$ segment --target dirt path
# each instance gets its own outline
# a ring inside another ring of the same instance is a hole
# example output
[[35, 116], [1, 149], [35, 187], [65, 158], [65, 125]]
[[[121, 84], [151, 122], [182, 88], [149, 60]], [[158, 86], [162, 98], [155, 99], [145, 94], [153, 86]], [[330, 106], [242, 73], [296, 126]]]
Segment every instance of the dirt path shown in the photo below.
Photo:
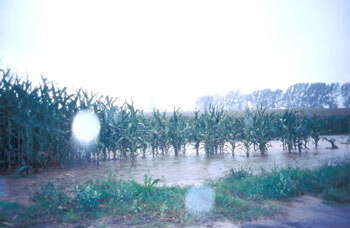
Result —
[[275, 228], [279, 227], [284, 228], [307, 228], [311, 227], [324, 228], [350, 228], [350, 205], [329, 204], [322, 201], [322, 199], [311, 196], [303, 196], [292, 200], [288, 203], [282, 203], [282, 206], [287, 213], [284, 217], [271, 220], [260, 221], [244, 224], [240, 226], [243, 228]]

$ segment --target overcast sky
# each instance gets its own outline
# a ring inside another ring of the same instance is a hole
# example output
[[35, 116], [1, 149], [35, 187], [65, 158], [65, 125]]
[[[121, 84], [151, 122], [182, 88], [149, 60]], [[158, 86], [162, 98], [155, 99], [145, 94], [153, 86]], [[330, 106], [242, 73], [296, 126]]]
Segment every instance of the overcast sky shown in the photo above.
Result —
[[132, 98], [139, 108], [148, 108], [153, 105], [170, 110], [175, 106], [184, 110], [193, 109], [197, 97], [214, 93], [224, 94], [231, 90], [239, 90], [245, 93], [264, 88], [285, 89], [290, 85], [299, 82], [345, 82], [350, 80], [350, 0], [322, 0], [208, 1], [202, 0], [196, 1], [186, 0], [132, 1], [74, 0], [40, 1], [0, 0], [0, 60], [2, 66], [9, 66], [20, 72], [28, 72], [30, 80], [39, 81], [40, 73], [63, 86], [74, 88], [81, 87], [105, 94], [128, 99]]

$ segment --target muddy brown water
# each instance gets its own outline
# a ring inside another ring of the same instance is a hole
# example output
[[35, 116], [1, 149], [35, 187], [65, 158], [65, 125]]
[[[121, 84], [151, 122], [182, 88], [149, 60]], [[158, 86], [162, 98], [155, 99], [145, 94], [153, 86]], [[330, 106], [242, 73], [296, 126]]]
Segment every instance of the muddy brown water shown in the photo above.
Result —
[[[272, 147], [270, 147], [266, 156], [261, 156], [259, 152], [251, 152], [250, 157], [246, 157], [244, 150], [239, 148], [233, 157], [229, 151], [222, 155], [218, 155], [211, 158], [206, 158], [203, 152], [197, 157], [192, 145], [186, 149], [186, 154], [181, 153], [176, 158], [171, 151], [167, 154], [154, 156], [148, 155], [144, 158], [138, 157], [133, 163], [131, 160], [115, 161], [109, 161], [101, 163], [100, 166], [90, 165], [84, 168], [80, 167], [65, 169], [53, 168], [31, 177], [11, 178], [5, 178], [1, 181], [0, 192], [0, 200], [6, 199], [10, 201], [26, 204], [31, 204], [30, 197], [31, 193], [38, 189], [41, 184], [46, 182], [51, 179], [62, 184], [66, 183], [70, 181], [83, 182], [93, 177], [104, 176], [111, 174], [116, 174], [118, 178], [127, 180], [132, 179], [142, 183], [145, 174], [152, 177], [153, 179], [160, 178], [161, 184], [170, 185], [188, 185], [197, 184], [224, 176], [230, 169], [243, 167], [251, 169], [254, 173], [258, 173], [261, 169], [270, 170], [275, 167], [296, 166], [303, 168], [314, 168], [320, 165], [327, 160], [340, 160], [350, 156], [350, 145], [339, 143], [347, 140], [349, 136], [330, 136], [336, 139], [339, 149], [335, 150], [325, 149], [331, 145], [325, 141], [320, 141], [318, 149], [314, 149], [314, 145], [310, 142], [307, 146], [311, 149], [304, 151], [300, 154], [296, 152], [290, 153], [282, 150], [282, 146], [280, 142], [272, 142]], [[8, 189], [7, 193], [3, 190]]]

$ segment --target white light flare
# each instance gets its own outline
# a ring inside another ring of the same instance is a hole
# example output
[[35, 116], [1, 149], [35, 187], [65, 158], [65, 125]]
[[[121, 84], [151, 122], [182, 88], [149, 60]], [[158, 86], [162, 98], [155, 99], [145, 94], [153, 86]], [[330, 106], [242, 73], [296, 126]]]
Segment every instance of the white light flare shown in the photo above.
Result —
[[0, 176], [0, 200], [6, 200], [8, 195], [8, 186], [4, 178]]
[[75, 115], [72, 125], [72, 130], [74, 138], [80, 143], [84, 145], [88, 145], [94, 142], [95, 142], [99, 135], [100, 131], [100, 123], [98, 118], [95, 114], [88, 110], [84, 110]]
[[185, 200], [185, 204], [187, 211], [195, 215], [199, 215], [210, 211], [214, 205], [215, 201], [215, 193], [213, 189], [208, 186], [204, 185], [199, 185], [201, 186], [195, 186], [193, 187], [187, 192]]

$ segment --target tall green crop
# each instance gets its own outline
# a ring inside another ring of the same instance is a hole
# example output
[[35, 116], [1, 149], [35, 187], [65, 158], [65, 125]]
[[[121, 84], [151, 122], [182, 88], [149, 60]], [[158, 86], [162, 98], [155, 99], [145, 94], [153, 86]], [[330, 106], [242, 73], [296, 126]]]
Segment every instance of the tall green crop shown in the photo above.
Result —
[[247, 115], [251, 116], [252, 122], [252, 132], [253, 142], [256, 142], [262, 155], [264, 155], [267, 151], [269, 142], [272, 140], [273, 136], [273, 114], [270, 114], [266, 112], [266, 108], [264, 108], [260, 107], [255, 110]]

